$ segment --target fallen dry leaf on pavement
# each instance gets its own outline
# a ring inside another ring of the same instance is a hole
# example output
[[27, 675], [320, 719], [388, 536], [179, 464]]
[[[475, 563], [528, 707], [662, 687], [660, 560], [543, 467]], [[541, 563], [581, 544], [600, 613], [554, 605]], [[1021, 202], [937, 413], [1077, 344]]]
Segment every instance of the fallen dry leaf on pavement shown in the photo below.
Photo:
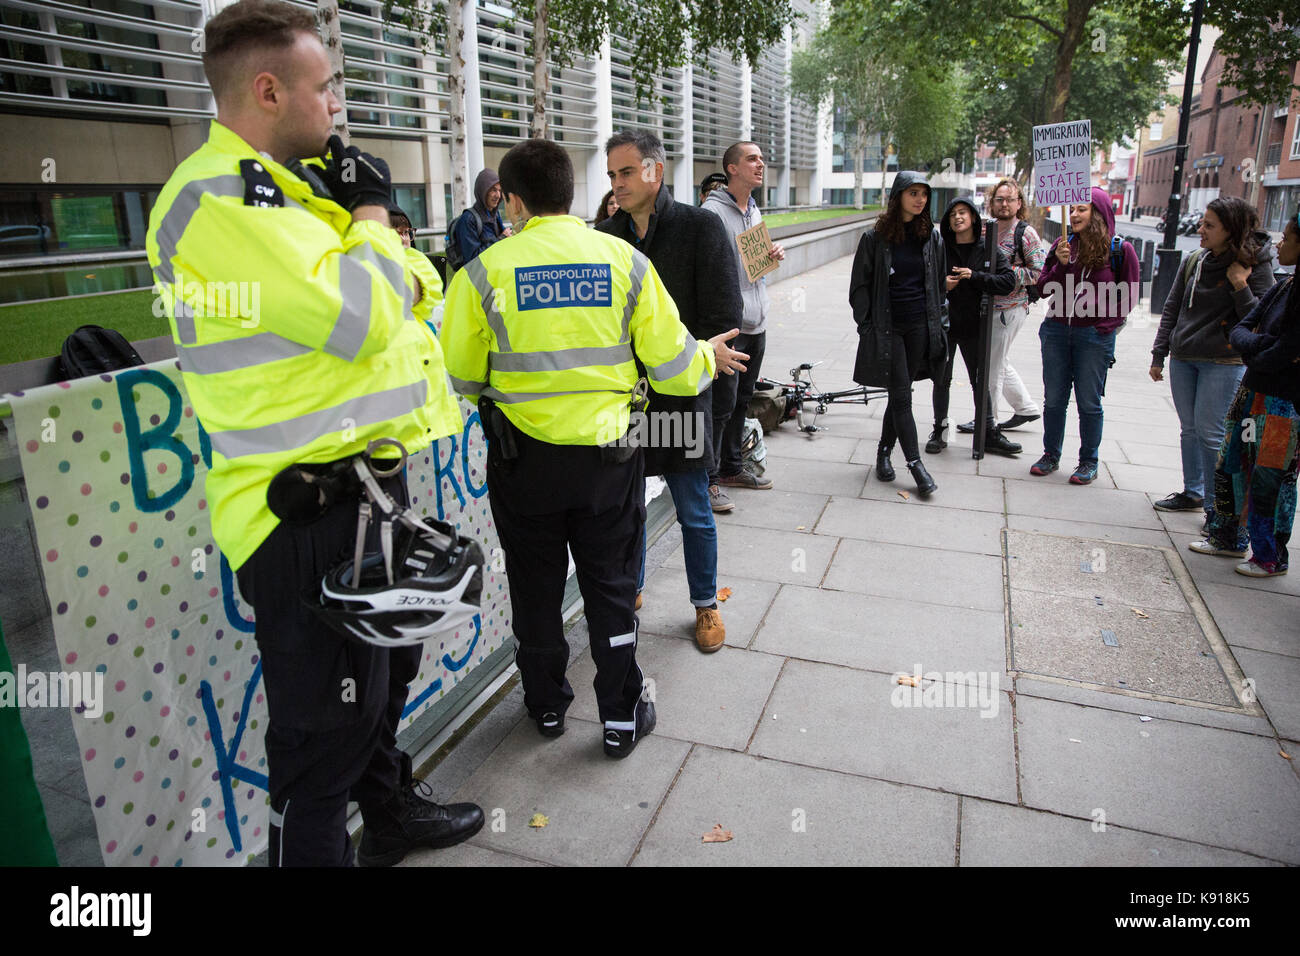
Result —
[[909, 500], [910, 496], [908, 492], [901, 490], [896, 493], [905, 500]]
[[1141, 609], [1134, 607], [1129, 608], [1141, 619], [1149, 619], [1149, 615]]
[[733, 833], [729, 830], [723, 829], [721, 824], [715, 824], [714, 828], [709, 832], [702, 836], [702, 842], [707, 843], [715, 843], [728, 842], [733, 839]]
[[1279, 749], [1279, 755], [1286, 759], [1290, 760], [1293, 758], [1283, 750]]
[[732, 594], [732, 590], [728, 587], [722, 587], [717, 594], [717, 600], [720, 602], [726, 602]]
[[549, 818], [539, 812], [534, 814], [531, 818], [528, 825], [534, 828], [542, 828], [547, 826], [549, 822]]
[[914, 687], [919, 686], [919, 678], [915, 676], [905, 675], [899, 675], [896, 680], [896, 684]]

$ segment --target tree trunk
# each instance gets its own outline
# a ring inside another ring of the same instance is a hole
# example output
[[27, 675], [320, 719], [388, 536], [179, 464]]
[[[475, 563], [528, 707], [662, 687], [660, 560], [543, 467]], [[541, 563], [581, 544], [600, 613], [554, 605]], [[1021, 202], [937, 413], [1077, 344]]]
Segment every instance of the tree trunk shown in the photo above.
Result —
[[863, 175], [865, 160], [866, 125], [864, 119], [858, 119], [856, 123], [856, 155], [854, 185], [854, 208], [861, 208], [863, 204]]
[[335, 97], [345, 108], [333, 117], [334, 130], [342, 139], [345, 144], [350, 143], [350, 136], [347, 124], [347, 114], [344, 81], [344, 57], [337, 0], [317, 0], [316, 9], [316, 17], [317, 27], [330, 60], [331, 72], [330, 88]]
[[1095, 6], [1096, 0], [1068, 0], [1063, 35], [1058, 47], [1052, 83], [1047, 104], [1046, 123], [1058, 123], [1066, 121], [1065, 113], [1071, 87], [1073, 58], [1085, 34], [1086, 23], [1091, 10]]
[[447, 7], [447, 51], [449, 62], [448, 85], [448, 113], [452, 178], [453, 215], [470, 205], [467, 171], [468, 164], [466, 130], [465, 95], [465, 61], [461, 51], [465, 40], [464, 35], [463, 0], [449, 0]]
[[545, 138], [547, 134], [547, 103], [550, 81], [548, 61], [548, 34], [549, 0], [536, 0], [536, 5], [533, 32], [534, 67], [533, 74], [533, 110], [530, 131], [531, 138]]

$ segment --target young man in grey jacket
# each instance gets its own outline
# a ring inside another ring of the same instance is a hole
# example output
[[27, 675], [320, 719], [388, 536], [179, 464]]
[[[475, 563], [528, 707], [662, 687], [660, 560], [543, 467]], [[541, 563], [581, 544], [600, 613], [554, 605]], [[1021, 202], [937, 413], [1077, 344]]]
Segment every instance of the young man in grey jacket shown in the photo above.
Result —
[[[765, 276], [753, 283], [748, 278], [735, 237], [763, 219], [751, 192], [762, 188], [765, 166], [760, 148], [752, 142], [738, 142], [728, 148], [722, 158], [723, 169], [728, 178], [727, 187], [715, 189], [706, 197], [702, 208], [720, 216], [732, 240], [731, 251], [735, 258], [744, 310], [741, 334], [731, 344], [732, 348], [749, 355], [746, 371], [729, 378], [720, 378], [713, 388], [714, 471], [710, 475], [709, 494], [713, 510], [720, 513], [734, 510], [734, 504], [723, 489], [727, 486], [763, 490], [772, 488], [771, 479], [757, 476], [742, 466], [741, 445], [746, 411], [760, 373], [766, 338], [766, 325], [769, 303]], [[768, 255], [779, 261], [785, 258], [785, 250], [774, 242]]]

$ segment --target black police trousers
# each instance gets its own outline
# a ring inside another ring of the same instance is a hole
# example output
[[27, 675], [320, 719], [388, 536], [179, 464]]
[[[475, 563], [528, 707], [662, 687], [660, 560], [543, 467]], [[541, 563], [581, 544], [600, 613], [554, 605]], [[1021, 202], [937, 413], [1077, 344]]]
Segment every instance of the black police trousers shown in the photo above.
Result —
[[514, 429], [519, 458], [503, 464], [490, 455], [487, 472], [489, 500], [504, 554], [511, 601], [513, 630], [518, 643], [515, 660], [523, 682], [526, 710], [535, 718], [551, 711], [563, 716], [575, 696], [565, 676], [569, 653], [562, 622], [562, 604], [568, 565], [567, 547], [572, 554], [590, 633], [590, 647], [597, 670], [594, 686], [603, 729], [635, 730], [635, 708], [642, 691], [643, 676], [635, 658], [637, 627], [634, 606], [645, 519], [643, 453], [639, 448], [626, 463], [612, 464], [602, 461], [600, 449], [590, 446], [560, 446], [538, 441]]
[[[348, 800], [358, 801], [364, 814], [386, 803], [409, 778], [409, 758], [396, 747], [396, 730], [407, 696], [407, 685], [417, 676], [423, 646], [388, 649], [346, 640], [328, 628], [302, 602], [318, 598], [321, 579], [331, 564], [351, 554], [355, 541], [358, 501], [339, 501], [314, 524], [292, 527], [282, 522], [236, 573], [242, 596], [255, 609], [256, 633], [270, 717], [265, 735], [270, 793], [270, 866], [351, 866], [354, 852], [346, 830]], [[401, 504], [407, 500], [403, 474], [379, 481], [386, 492]]]

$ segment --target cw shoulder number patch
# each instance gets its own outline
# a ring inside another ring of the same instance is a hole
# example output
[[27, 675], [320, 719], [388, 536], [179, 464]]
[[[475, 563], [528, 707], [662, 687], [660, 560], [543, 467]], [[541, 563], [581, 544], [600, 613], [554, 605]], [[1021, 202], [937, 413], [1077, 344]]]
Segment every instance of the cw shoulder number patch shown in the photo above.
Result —
[[240, 160], [240, 172], [245, 184], [244, 204], [250, 206], [273, 207], [282, 207], [286, 204], [283, 192], [261, 162], [253, 159]]

